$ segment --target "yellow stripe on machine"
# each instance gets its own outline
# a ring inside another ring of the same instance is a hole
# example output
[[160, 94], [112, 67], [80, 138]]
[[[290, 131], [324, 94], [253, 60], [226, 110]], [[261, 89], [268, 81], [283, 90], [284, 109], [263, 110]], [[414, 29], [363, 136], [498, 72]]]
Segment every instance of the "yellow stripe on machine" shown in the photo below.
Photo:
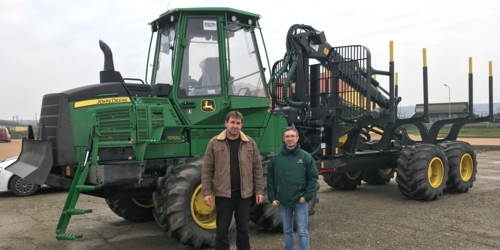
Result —
[[131, 101], [129, 97], [114, 97], [112, 98], [103, 98], [80, 101], [74, 103], [74, 108], [80, 108], [89, 106], [100, 105], [114, 104], [123, 103], [130, 103]]

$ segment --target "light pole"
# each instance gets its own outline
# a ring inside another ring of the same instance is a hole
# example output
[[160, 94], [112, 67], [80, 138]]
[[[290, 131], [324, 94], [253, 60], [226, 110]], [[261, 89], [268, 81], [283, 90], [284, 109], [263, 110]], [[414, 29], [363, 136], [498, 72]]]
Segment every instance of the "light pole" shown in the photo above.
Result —
[[448, 104], [449, 108], [449, 118], [451, 118], [451, 100], [450, 95], [451, 91], [450, 88], [451, 90], [450, 86], [449, 86], [446, 84], [443, 85], [447, 87], [448, 87], [449, 91], [449, 106]]

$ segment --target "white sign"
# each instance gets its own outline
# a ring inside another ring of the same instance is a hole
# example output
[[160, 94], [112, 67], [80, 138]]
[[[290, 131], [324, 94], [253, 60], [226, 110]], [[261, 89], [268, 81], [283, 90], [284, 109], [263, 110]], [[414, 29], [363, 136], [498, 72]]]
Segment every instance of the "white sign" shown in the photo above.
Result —
[[217, 30], [217, 25], [216, 21], [210, 20], [203, 20], [203, 29], [206, 30], [215, 30], [213, 31]]

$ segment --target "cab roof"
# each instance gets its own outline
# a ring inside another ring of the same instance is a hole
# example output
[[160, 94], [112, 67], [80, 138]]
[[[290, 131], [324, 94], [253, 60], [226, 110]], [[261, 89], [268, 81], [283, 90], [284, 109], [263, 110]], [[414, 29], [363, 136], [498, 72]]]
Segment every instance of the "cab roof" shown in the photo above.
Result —
[[224, 7], [198, 7], [196, 8], [179, 8], [171, 9], [167, 11], [160, 15], [157, 19], [153, 20], [150, 24], [157, 23], [162, 23], [169, 19], [171, 15], [177, 16], [181, 13], [185, 14], [194, 15], [201, 15], [212, 14], [216, 15], [225, 14], [231, 15], [244, 16], [255, 19], [257, 21], [262, 17], [258, 14], [244, 11], [236, 9]]

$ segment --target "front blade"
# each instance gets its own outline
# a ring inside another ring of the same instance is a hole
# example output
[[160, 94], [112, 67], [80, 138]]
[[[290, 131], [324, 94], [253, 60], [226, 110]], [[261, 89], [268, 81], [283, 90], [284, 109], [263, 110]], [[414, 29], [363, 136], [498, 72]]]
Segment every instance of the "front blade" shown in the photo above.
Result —
[[4, 169], [26, 180], [40, 185], [44, 184], [53, 164], [52, 145], [51, 141], [47, 140], [34, 140], [24, 139], [23, 141], [21, 153], [19, 157], [14, 163]]

